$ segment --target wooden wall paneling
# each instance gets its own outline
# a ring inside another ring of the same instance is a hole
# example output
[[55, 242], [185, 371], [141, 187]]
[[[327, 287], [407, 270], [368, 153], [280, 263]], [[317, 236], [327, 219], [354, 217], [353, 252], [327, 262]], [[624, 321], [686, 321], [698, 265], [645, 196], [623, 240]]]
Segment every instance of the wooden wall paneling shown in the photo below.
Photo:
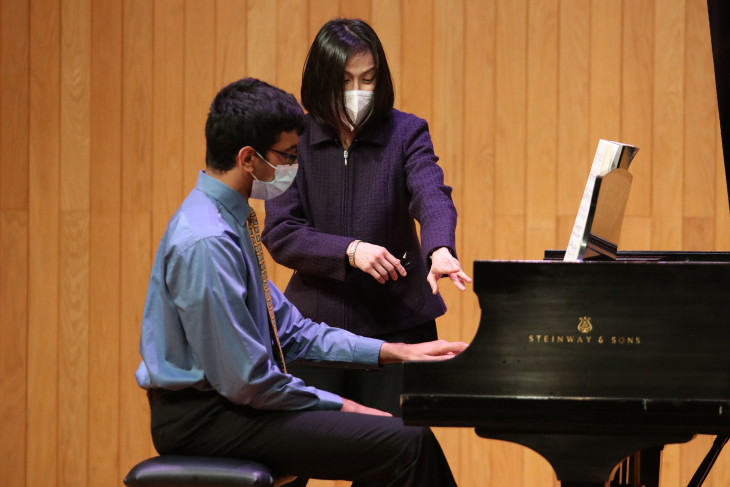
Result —
[[59, 484], [83, 487], [87, 485], [88, 438], [89, 300], [89, 280], [90, 134], [91, 0], [81, 0], [76, 2], [63, 2], [61, 8], [61, 78], [60, 185], [59, 192], [61, 211], [60, 215], [59, 310], [58, 412], [59, 416]]
[[[715, 229], [715, 220], [714, 216], [683, 216], [682, 221], [683, 243], [681, 249], [691, 251], [712, 249], [714, 247], [715, 237], [714, 233]], [[688, 164], [698, 161], [687, 161]]]
[[254, 77], [275, 85], [277, 84], [276, 74], [277, 70], [277, 41], [276, 36], [277, 28], [276, 24], [277, 18], [277, 3], [266, 0], [248, 0], [247, 5], [246, 25], [245, 29], [246, 41], [245, 72], [247, 76]]
[[138, 352], [142, 311], [153, 256], [158, 243], [152, 240], [152, 210], [153, 102], [154, 4], [145, 0], [124, 0], [123, 8], [122, 105], [122, 179], [120, 306], [120, 425], [119, 468], [122, 476], [137, 462], [152, 454], [149, 426], [149, 409], [145, 394], [136, 384], [134, 373], [140, 361]]
[[[27, 442], [27, 453], [25, 465], [27, 487], [41, 487], [49, 484], [58, 485], [58, 416], [57, 405], [58, 379], [56, 373], [50, 372], [58, 370], [59, 238], [60, 118], [60, 70], [61, 50], [60, 33], [61, 18], [60, 3], [54, 0], [32, 1], [30, 13], [30, 81], [28, 111], [29, 167], [28, 292], [28, 309]], [[14, 19], [19, 23], [24, 19]]]
[[[634, 215], [628, 214], [628, 207], [622, 226], [620, 241], [620, 250], [642, 250], [651, 248], [651, 216], [646, 216]], [[634, 187], [632, 183], [632, 188], [629, 197], [629, 205], [630, 205], [634, 194], [639, 193], [639, 189]], [[635, 174], [633, 181], [637, 183], [637, 177]]]
[[[308, 7], [307, 26], [307, 51], [314, 40], [317, 33], [325, 22], [331, 19], [339, 17], [339, 4], [338, 0], [307, 0]], [[299, 95], [297, 92], [297, 97], [299, 100]]]
[[[715, 225], [715, 243], [713, 249], [727, 251], [730, 247], [730, 216], [727, 212], [728, 205], [727, 196], [722, 197], [718, 197], [717, 210], [717, 217]], [[727, 187], [724, 181], [717, 179], [717, 194], [721, 196]]]
[[597, 143], [588, 144], [588, 132], [590, 125], [590, 95], [589, 90], [590, 68], [590, 0], [577, 0], [569, 2], [561, 2], [560, 15], [559, 53], [558, 134], [558, 247], [563, 248], [567, 246], [590, 168]]
[[[401, 42], [402, 60], [401, 74], [402, 82], [400, 101], [401, 105], [395, 107], [414, 114], [432, 123], [433, 106], [432, 97], [433, 93], [434, 51], [434, 9], [433, 0], [403, 0], [403, 11], [407, 13], [406, 20], [403, 25]], [[435, 155], [439, 155], [437, 146]]]
[[277, 54], [276, 71], [277, 86], [282, 89], [292, 94], [298, 99], [300, 98], [301, 78], [304, 64], [311, 40], [308, 35], [307, 4], [299, 0], [277, 0], [278, 5], [276, 23]]
[[61, 14], [61, 151], [60, 203], [62, 211], [89, 210], [90, 120], [91, 36], [91, 0], [77, 0], [62, 3]]
[[120, 369], [120, 271], [121, 235], [122, 85], [122, 0], [107, 0], [93, 2], [91, 19], [90, 158], [90, 173], [89, 326], [89, 365], [88, 486], [118, 485], [123, 476], [118, 467], [118, 453], [120, 433], [120, 377], [128, 376], [129, 371]]
[[[185, 0], [184, 73], [183, 83], [184, 87], [183, 166], [183, 193], [187, 194], [195, 186], [199, 171], [205, 168], [206, 145], [204, 131], [209, 106], [215, 94], [220, 87], [216, 75], [216, 50], [217, 19], [237, 18], [230, 12], [245, 14], [246, 6], [239, 1], [217, 1], [215, 10], [205, 3], [197, 0]], [[245, 39], [245, 22], [239, 22], [236, 26], [238, 36]], [[237, 53], [241, 63], [245, 63], [245, 48], [240, 48]], [[239, 78], [245, 76], [244, 69], [240, 68]]]
[[124, 0], [123, 7], [122, 107], [123, 111], [122, 126], [122, 151], [123, 155], [122, 176], [122, 209], [128, 211], [150, 211], [152, 204], [152, 158], [153, 136], [153, 80], [154, 26], [153, 21], [154, 3], [141, 0]]
[[29, 0], [10, 1], [0, 4], [0, 80], [0, 154], [0, 209], [26, 210], [28, 206], [28, 135], [27, 131], [28, 121], [29, 73], [28, 69], [29, 51]]
[[[91, 33], [90, 126], [90, 183], [89, 194], [92, 213], [103, 213], [116, 217], [118, 223], [121, 207], [122, 161], [122, 100], [123, 86], [122, 59], [123, 55], [122, 36], [122, 7], [124, 0], [96, 0], [92, 6]], [[118, 268], [109, 269], [118, 273]]]
[[526, 120], [527, 132], [525, 152], [526, 156], [525, 184], [526, 212], [526, 259], [542, 259], [546, 249], [557, 248], [557, 201], [558, 139], [557, 135], [558, 97], [558, 36], [559, 2], [555, 0], [548, 1], [532, 0], [528, 2], [528, 40], [527, 47]]
[[[206, 10], [215, 12], [214, 26], [215, 42], [214, 46], [215, 72], [215, 88], [208, 101], [206, 107], [221, 88], [239, 79], [249, 76], [261, 77], [247, 72], [247, 37], [249, 25], [247, 11], [249, 3], [245, 0], [216, 0], [215, 9], [211, 9], [208, 2]], [[275, 30], [265, 31], [258, 32], [274, 49], [278, 41]], [[196, 17], [190, 17], [187, 22], [196, 23]], [[200, 7], [194, 7], [194, 12], [205, 15], [203, 12], [196, 12]], [[261, 78], [265, 81], [273, 83], [273, 79], [269, 80]], [[194, 39], [186, 39], [190, 42], [194, 42]], [[271, 27], [270, 21], [266, 26]], [[197, 34], [204, 34], [202, 31]]]
[[27, 403], [29, 365], [28, 328], [29, 313], [28, 304], [29, 288], [28, 284], [29, 184], [29, 143], [28, 132], [30, 23], [28, 2], [4, 2], [0, 7], [0, 175], [0, 284], [0, 373], [3, 377], [0, 387], [0, 396], [4, 398], [0, 412], [5, 419], [0, 427], [0, 470], [5, 482], [11, 485], [24, 485], [27, 481], [28, 440], [26, 427], [28, 418]]
[[[448, 2], [434, 1], [433, 20], [433, 58], [434, 62], [432, 102], [434, 111], [430, 120], [431, 134], [435, 150], [440, 158], [439, 163], [444, 172], [446, 184], [453, 187], [452, 198], [457, 209], [462, 207], [463, 197], [462, 173], [464, 166], [463, 140], [464, 108], [464, 73], [465, 61], [463, 55], [465, 47], [463, 32], [465, 23], [464, 0]], [[461, 292], [446, 279], [440, 281], [439, 289], [449, 311], [437, 320], [439, 337], [451, 340], [461, 339], [460, 320], [458, 309]], [[461, 430], [450, 428], [441, 428], [435, 432], [452, 466], [458, 465], [458, 460], [461, 456], [460, 441]], [[458, 483], [461, 471], [457, 468], [454, 472]]]
[[640, 149], [630, 169], [633, 176], [633, 180], [622, 231], [620, 246], [625, 249], [649, 249], [651, 245], [651, 210], [653, 147], [653, 95], [654, 72], [653, 68], [654, 48], [654, 0], [623, 1], [622, 76], [621, 109], [621, 141], [635, 145]]
[[339, 5], [339, 16], [346, 18], [357, 18], [369, 23], [371, 18], [371, 0], [340, 0]]
[[84, 487], [88, 485], [87, 467], [88, 461], [88, 418], [90, 401], [88, 384], [89, 372], [88, 330], [89, 302], [89, 210], [67, 210], [60, 213], [60, 253], [59, 274], [60, 278], [59, 301], [59, 362], [58, 366], [59, 462], [59, 485]]
[[621, 109], [622, 51], [620, 47], [622, 40], [622, 2], [609, 2], [593, 1], [590, 8], [590, 38], [589, 93], [589, 127], [587, 145], [591, 152], [597, 146], [599, 139], [615, 140], [620, 141]]
[[717, 122], [717, 102], [714, 78], [714, 69], [706, 1], [699, 0], [687, 0], [686, 11], [685, 67], [685, 118], [683, 122], [685, 143], [684, 166], [684, 213], [682, 248], [686, 250], [705, 250], [714, 248], [715, 212], [715, 189], [716, 167], [714, 159], [715, 149], [715, 126]]
[[670, 445], [666, 445], [662, 451], [661, 456], [660, 479], [658, 484], [662, 487], [679, 487], [682, 485], [687, 485], [680, 482], [679, 471], [679, 465], [681, 460], [680, 451], [680, 446], [677, 444], [672, 444]]
[[2, 349], [0, 356], [0, 373], [2, 377], [0, 384], [0, 414], [4, 419], [0, 424], [0, 453], [1, 457], [0, 468], [4, 484], [12, 486], [22, 486], [26, 484], [27, 441], [26, 428], [28, 416], [27, 411], [27, 377], [28, 363], [27, 330], [25, 325], [28, 321], [28, 210], [12, 210], [0, 209], [0, 324], [0, 342]]
[[[403, 15], [402, 2], [390, 0], [372, 0], [372, 8], [371, 25], [378, 35], [384, 47], [395, 90], [395, 106], [400, 106], [401, 91], [402, 83], [401, 79], [402, 57]], [[406, 12], [407, 19], [409, 12]]]
[[163, 234], [169, 220], [180, 204], [190, 188], [184, 188], [183, 142], [184, 132], [184, 85], [180, 81], [184, 76], [184, 38], [185, 6], [184, 0], [159, 0], [154, 2], [154, 23], [153, 72], [152, 115], [153, 125], [151, 172], [152, 178], [152, 245], [156, 246]]
[[527, 4], [525, 0], [511, 1], [499, 0], [497, 4], [496, 51], [496, 77], [495, 82], [496, 100], [495, 139], [495, 178], [498, 183], [495, 188], [495, 258], [525, 258], [525, 233], [526, 211], [525, 202], [526, 156], [525, 148], [527, 141], [526, 125], [527, 63]]
[[654, 86], [653, 151], [654, 163], [652, 169], [652, 247], [673, 250], [681, 249], [682, 244], [683, 184], [683, 166], [685, 146], [682, 125], [684, 118], [684, 94], [685, 10], [684, 1], [672, 0], [657, 0], [655, 14], [655, 37], [656, 41], [654, 58], [655, 80]]
[[[90, 231], [89, 276], [89, 346], [88, 394], [89, 398], [88, 425], [88, 486], [117, 485], [126, 473], [119, 470], [118, 457], [120, 438], [120, 409], [127, 399], [120, 400], [120, 379], [127, 379], [132, 373], [120, 368], [120, 241], [121, 232], [120, 211], [103, 211], [92, 206]], [[119, 162], [111, 160], [105, 174], [118, 180]], [[106, 161], [103, 156], [97, 161]], [[95, 176], [92, 181], [100, 179]], [[118, 191], [115, 197], [119, 199]]]

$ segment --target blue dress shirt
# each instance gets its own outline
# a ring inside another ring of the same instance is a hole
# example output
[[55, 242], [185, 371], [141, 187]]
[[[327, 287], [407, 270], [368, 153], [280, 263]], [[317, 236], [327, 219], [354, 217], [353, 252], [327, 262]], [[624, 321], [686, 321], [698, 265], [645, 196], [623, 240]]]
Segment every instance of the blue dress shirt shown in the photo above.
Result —
[[[203, 390], [214, 389], [233, 402], [270, 410], [341, 409], [342, 401], [339, 396], [308, 386], [301, 380], [280, 370], [276, 364], [272, 348], [264, 292], [255, 253], [246, 225], [250, 207], [246, 199], [230, 187], [201, 171], [195, 188], [187, 197], [170, 221], [158, 249], [151, 273], [143, 316], [140, 346], [142, 361], [136, 373], [137, 382], [144, 389], [159, 388], [177, 390], [190, 387]], [[286, 361], [302, 360], [377, 367], [382, 341], [358, 336], [343, 330], [305, 319], [270, 281], [270, 287], [280, 338]]]

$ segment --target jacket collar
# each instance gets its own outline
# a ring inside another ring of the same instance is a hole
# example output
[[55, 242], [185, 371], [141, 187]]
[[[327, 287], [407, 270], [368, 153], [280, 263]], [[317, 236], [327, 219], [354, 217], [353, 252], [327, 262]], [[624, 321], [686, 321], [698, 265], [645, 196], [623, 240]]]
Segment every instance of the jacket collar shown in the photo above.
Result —
[[[369, 125], [364, 131], [358, 134], [357, 139], [360, 142], [367, 142], [379, 145], [386, 145], [391, 130], [393, 118], [391, 114], [384, 123], [377, 123]], [[330, 126], [321, 126], [314, 121], [308, 114], [307, 116], [307, 127], [309, 143], [313, 145], [335, 141], [339, 143], [337, 134]]]

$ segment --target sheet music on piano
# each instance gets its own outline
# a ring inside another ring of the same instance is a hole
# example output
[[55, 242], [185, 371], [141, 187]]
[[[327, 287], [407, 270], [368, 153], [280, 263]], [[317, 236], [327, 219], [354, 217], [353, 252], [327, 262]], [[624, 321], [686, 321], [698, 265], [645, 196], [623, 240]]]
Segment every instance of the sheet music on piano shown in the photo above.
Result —
[[596, 151], [565, 255], [564, 260], [571, 262], [581, 261], [600, 254], [615, 259], [620, 232], [632, 179], [628, 169], [639, 148], [632, 145], [600, 139]]

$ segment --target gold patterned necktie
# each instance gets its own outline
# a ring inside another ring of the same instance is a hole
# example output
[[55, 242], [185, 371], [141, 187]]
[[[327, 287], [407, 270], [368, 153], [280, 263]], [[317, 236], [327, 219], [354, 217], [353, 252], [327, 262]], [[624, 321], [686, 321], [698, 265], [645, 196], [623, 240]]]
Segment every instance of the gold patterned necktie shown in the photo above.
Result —
[[269, 320], [269, 327], [275, 347], [275, 353], [278, 354], [277, 360], [282, 371], [287, 374], [283, 351], [279, 339], [268, 280], [257, 217], [252, 207], [247, 220], [247, 226], [252, 243], [256, 253], [260, 274], [263, 284]]

